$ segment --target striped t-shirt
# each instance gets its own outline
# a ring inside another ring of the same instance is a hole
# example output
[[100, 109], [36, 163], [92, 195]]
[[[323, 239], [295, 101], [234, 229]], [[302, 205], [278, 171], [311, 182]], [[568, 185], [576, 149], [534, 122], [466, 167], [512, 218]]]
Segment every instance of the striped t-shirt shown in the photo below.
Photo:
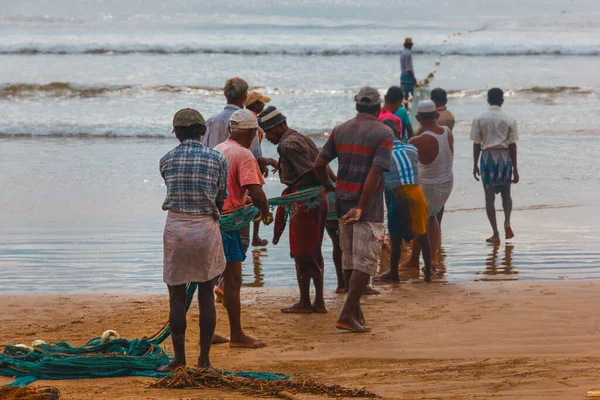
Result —
[[[391, 153], [394, 138], [392, 130], [371, 114], [359, 113], [356, 117], [334, 128], [319, 157], [329, 161], [338, 158], [338, 168], [335, 197], [338, 217], [342, 217], [352, 208], [358, 205], [365, 181], [372, 166], [379, 166], [385, 171], [389, 171], [390, 167]], [[383, 204], [383, 182], [381, 182], [375, 194], [363, 211], [361, 221], [372, 222], [383, 222], [384, 213]]]
[[394, 143], [392, 151], [392, 159], [389, 172], [385, 172], [385, 185], [386, 189], [393, 189], [400, 186], [415, 184], [419, 184], [418, 167], [418, 151], [415, 146], [408, 144], [404, 144], [399, 140], [394, 140]]

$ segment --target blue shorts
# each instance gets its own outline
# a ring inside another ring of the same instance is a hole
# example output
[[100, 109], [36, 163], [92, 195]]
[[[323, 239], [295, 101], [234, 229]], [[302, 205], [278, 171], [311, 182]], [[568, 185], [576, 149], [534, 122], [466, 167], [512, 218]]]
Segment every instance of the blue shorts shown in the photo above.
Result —
[[241, 262], [245, 261], [246, 257], [243, 244], [241, 238], [240, 231], [225, 231], [221, 230], [221, 234], [226, 261], [227, 263], [234, 262]]

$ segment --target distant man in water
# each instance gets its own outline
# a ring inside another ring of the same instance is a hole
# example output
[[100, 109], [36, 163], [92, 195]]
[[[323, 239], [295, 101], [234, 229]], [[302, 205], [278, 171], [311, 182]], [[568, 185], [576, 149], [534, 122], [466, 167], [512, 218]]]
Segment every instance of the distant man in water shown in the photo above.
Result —
[[[324, 262], [322, 254], [322, 243], [328, 212], [328, 204], [325, 196], [320, 195], [310, 200], [317, 203], [315, 207], [308, 209], [301, 207], [291, 216], [289, 223], [289, 230], [290, 252], [295, 262], [297, 279], [300, 292], [299, 301], [292, 306], [282, 309], [282, 313], [327, 313], [324, 298]], [[313, 170], [315, 161], [319, 153], [315, 143], [309, 138], [288, 127], [286, 118], [275, 106], [268, 106], [259, 116], [259, 123], [269, 141], [277, 146], [279, 157], [279, 174], [281, 183], [287, 186], [283, 195], [288, 195], [303, 190], [322, 185], [330, 187], [332, 184], [329, 175], [325, 176], [323, 183], [318, 179]], [[278, 237], [283, 231], [285, 223], [282, 227], [276, 226], [274, 243], [278, 243]], [[315, 301], [311, 304], [310, 293], [311, 279], [315, 288]]]
[[[270, 102], [271, 98], [260, 93], [256, 91], [249, 92], [249, 93], [245, 103], [247, 109], [253, 112], [255, 116], [258, 116], [263, 110], [266, 104]], [[253, 226], [252, 245], [256, 247], [268, 245], [268, 240], [260, 238], [259, 234], [260, 226], [260, 222], [255, 222]], [[264, 131], [259, 127], [257, 133], [257, 137], [261, 146], [264, 136]], [[263, 173], [264, 175], [264, 168]]]
[[203, 145], [199, 139], [206, 131], [205, 120], [199, 112], [190, 108], [177, 111], [173, 120], [174, 131], [181, 144], [164, 156], [160, 162], [160, 171], [168, 191], [162, 208], [168, 212], [164, 233], [164, 261], [163, 280], [168, 285], [170, 310], [169, 321], [174, 351], [174, 358], [168, 365], [158, 368], [158, 372], [169, 372], [186, 364], [185, 345], [186, 317], [186, 283], [198, 282], [198, 299], [200, 311], [200, 355], [197, 366], [204, 368], [210, 368], [209, 354], [216, 323], [216, 314], [213, 290], [216, 279], [225, 269], [225, 261], [218, 222], [227, 194], [228, 165], [224, 155]]
[[[249, 149], [254, 139], [258, 125], [256, 116], [250, 110], [236, 110], [230, 118], [230, 138], [214, 148], [224, 155], [229, 165], [228, 180], [228, 194], [223, 207], [223, 212], [232, 212], [245, 206], [247, 202], [247, 196], [251, 197], [253, 204], [261, 211], [257, 222], [263, 219], [269, 215], [269, 208], [266, 196], [262, 189], [264, 181], [256, 160]], [[240, 231], [225, 231], [221, 231], [224, 252], [227, 263], [223, 276], [223, 302], [228, 314], [230, 326], [230, 338], [229, 343], [231, 347], [259, 348], [265, 346], [264, 342], [246, 335], [243, 331], [241, 325], [241, 313], [240, 292], [242, 281], [242, 263], [245, 259], [247, 247], [242, 244]]]
[[336, 205], [340, 222], [340, 237], [343, 255], [343, 265], [348, 291], [348, 295], [335, 327], [357, 333], [368, 332], [360, 305], [360, 300], [369, 282], [370, 277], [375, 275], [384, 235], [383, 174], [389, 170], [394, 135], [391, 129], [377, 119], [381, 109], [381, 98], [378, 90], [370, 87], [363, 87], [355, 98], [358, 113], [356, 117], [334, 128], [315, 163], [315, 171], [321, 182], [327, 181], [327, 166], [333, 159], [338, 158], [339, 165], [335, 189], [331, 184], [325, 186], [329, 192], [335, 190]]
[[412, 52], [413, 42], [411, 37], [406, 37], [404, 44], [404, 49], [400, 56], [401, 78], [401, 86], [404, 92], [405, 99], [409, 99], [410, 95], [412, 95], [414, 91], [414, 88], [417, 82], [414, 72], [413, 61], [412, 56]]
[[[429, 219], [427, 232], [430, 240], [432, 265], [437, 266], [441, 240], [441, 233], [438, 216], [444, 207], [452, 191], [453, 182], [454, 139], [452, 133], [448, 127], [437, 125], [438, 114], [435, 103], [430, 100], [420, 101], [417, 107], [417, 119], [423, 128], [423, 133], [419, 136], [413, 137], [409, 142], [418, 149], [419, 167], [419, 180], [427, 202], [428, 214]], [[420, 246], [417, 241], [413, 241], [411, 258], [401, 265], [400, 269], [417, 269], [419, 265]]]
[[503, 91], [498, 88], [488, 90], [488, 97], [489, 109], [473, 121], [470, 137], [473, 142], [473, 155], [474, 159], [473, 176], [478, 181], [480, 176], [483, 183], [486, 202], [486, 211], [494, 234], [485, 241], [492, 243], [499, 243], [500, 239], [496, 220], [495, 203], [496, 194], [501, 194], [505, 218], [504, 222], [505, 238], [510, 239], [514, 237], [510, 220], [512, 208], [511, 183], [519, 183], [519, 177], [517, 162], [517, 149], [518, 133], [516, 120], [502, 111], [500, 107], [504, 104]]

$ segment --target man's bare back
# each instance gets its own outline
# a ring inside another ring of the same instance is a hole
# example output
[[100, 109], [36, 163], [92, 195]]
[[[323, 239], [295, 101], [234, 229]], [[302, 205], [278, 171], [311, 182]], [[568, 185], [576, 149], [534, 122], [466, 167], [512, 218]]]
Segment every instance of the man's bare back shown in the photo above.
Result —
[[[410, 139], [409, 143], [418, 148], [419, 162], [424, 165], [429, 165], [436, 159], [439, 153], [439, 145], [437, 140], [430, 135], [421, 135]], [[429, 127], [425, 130], [438, 135], [442, 135], [446, 129], [442, 126], [437, 125]], [[451, 151], [454, 152], [453, 143], [454, 141], [452, 133], [449, 129], [448, 139]]]

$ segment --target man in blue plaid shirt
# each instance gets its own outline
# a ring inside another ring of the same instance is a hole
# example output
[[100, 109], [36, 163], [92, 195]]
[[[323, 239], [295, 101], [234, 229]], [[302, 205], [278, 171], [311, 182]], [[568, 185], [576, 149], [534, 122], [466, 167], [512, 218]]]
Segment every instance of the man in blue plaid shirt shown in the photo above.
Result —
[[173, 120], [174, 132], [181, 143], [162, 158], [160, 162], [160, 171], [167, 187], [167, 195], [162, 207], [168, 214], [163, 237], [164, 246], [163, 279], [169, 289], [170, 313], [169, 321], [174, 350], [174, 358], [169, 364], [159, 368], [159, 372], [169, 372], [186, 364], [185, 347], [186, 315], [186, 285], [190, 283], [198, 283], [198, 298], [200, 309], [200, 355], [197, 365], [203, 368], [211, 368], [209, 357], [211, 343], [216, 323], [216, 314], [213, 291], [216, 280], [225, 270], [226, 262], [218, 222], [227, 194], [228, 165], [224, 155], [202, 144], [199, 138], [206, 133], [205, 120], [199, 112], [189, 108], [178, 111]]

